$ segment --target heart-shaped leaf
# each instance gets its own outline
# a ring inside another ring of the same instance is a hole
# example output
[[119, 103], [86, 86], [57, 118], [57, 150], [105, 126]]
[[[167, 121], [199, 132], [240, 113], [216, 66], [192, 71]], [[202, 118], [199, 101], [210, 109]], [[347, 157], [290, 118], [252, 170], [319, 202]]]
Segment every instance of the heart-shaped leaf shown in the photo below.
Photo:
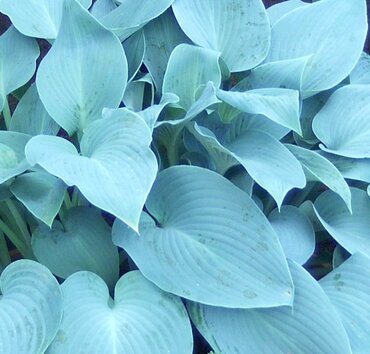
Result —
[[266, 57], [270, 43], [270, 28], [268, 18], [265, 9], [261, 0], [220, 0], [216, 1], [210, 0], [203, 0], [200, 2], [196, 0], [176, 0], [173, 5], [174, 14], [181, 27], [187, 36], [195, 43], [205, 48], [211, 49], [221, 53], [221, 57], [225, 62], [229, 70], [233, 72], [244, 71], [252, 68], [261, 62]]
[[291, 304], [292, 300], [291, 282], [284, 255], [276, 235], [265, 217], [249, 196], [223, 177], [209, 170], [192, 166], [176, 166], [165, 170], [160, 174], [154, 185], [146, 203], [147, 212], [142, 213], [139, 230], [140, 237], [120, 222], [116, 221], [113, 227], [113, 242], [124, 248], [145, 276], [164, 290], [186, 298], [208, 304], [229, 307], [266, 307]]
[[215, 352], [231, 354], [248, 353], [275, 353], [326, 354], [330, 353], [343, 354], [352, 354], [348, 338], [342, 323], [334, 307], [323, 290], [304, 268], [289, 260], [289, 265], [293, 280], [295, 290], [293, 308], [285, 307], [261, 309], [229, 309], [213, 307], [195, 303], [190, 303], [188, 307], [192, 320], [198, 329], [211, 345]]
[[[57, 37], [62, 16], [64, 0], [19, 0], [15, 1], [9, 0], [0, 0], [0, 11], [10, 17], [11, 20], [15, 27], [22, 33], [27, 36], [39, 38], [54, 39]], [[92, 0], [77, 0], [86, 8], [90, 7]]]
[[22, 173], [27, 170], [29, 166], [24, 153], [26, 144], [30, 140], [31, 136], [22, 133], [6, 131], [0, 131], [0, 184], [15, 176]]
[[368, 216], [370, 212], [370, 199], [366, 192], [357, 188], [351, 188], [352, 200], [352, 215], [348, 210], [346, 206], [337, 194], [331, 191], [327, 191], [319, 195], [314, 204], [315, 211], [321, 223], [333, 238], [343, 247], [352, 254], [356, 252], [362, 252], [366, 255], [370, 256], [370, 239], [369, 235], [370, 225], [370, 220]]
[[50, 227], [62, 204], [65, 192], [67, 188], [66, 184], [63, 181], [48, 173], [43, 171], [36, 171], [18, 176], [11, 185], [10, 190], [18, 200], [23, 203], [32, 214]]
[[146, 353], [155, 354], [172, 353], [191, 354], [193, 349], [193, 342], [190, 322], [184, 306], [179, 298], [162, 291], [143, 277], [137, 270], [125, 274], [118, 282], [115, 288], [115, 299], [110, 298], [107, 286], [97, 275], [89, 272], [78, 272], [69, 277], [62, 285], [64, 304], [64, 310], [63, 319], [59, 331], [47, 353], [54, 354], [77, 353], [85, 352], [91, 354], [113, 353], [117, 354], [121, 353], [140, 354]]
[[347, 157], [358, 158], [366, 158], [370, 157], [370, 121], [363, 118], [370, 114], [370, 103], [368, 99], [370, 92], [370, 85], [347, 85], [337, 90], [333, 93], [324, 107], [318, 112], [313, 121], [313, 130], [315, 134], [326, 146], [320, 145], [320, 148], [328, 152]]
[[100, 118], [103, 107], [117, 108], [121, 101], [126, 85], [128, 73], [126, 57], [122, 46], [117, 37], [103, 26], [74, 0], [65, 0], [62, 20], [59, 34], [51, 49], [42, 61], [39, 67], [36, 79], [37, 88], [41, 99], [51, 117], [65, 130], [71, 135], [78, 130], [83, 130], [94, 120]]
[[63, 224], [57, 221], [54, 222], [52, 229], [45, 225], [41, 225], [32, 233], [32, 249], [39, 262], [46, 266], [56, 275], [62, 278], [66, 278], [77, 271], [91, 271], [99, 275], [112, 289], [118, 279], [119, 266], [118, 253], [117, 247], [113, 245], [110, 235], [111, 231], [109, 227], [101, 216], [99, 211], [86, 207], [79, 207], [70, 209], [63, 219]]
[[320, 280], [320, 284], [336, 308], [340, 316], [349, 338], [353, 354], [366, 353], [370, 347], [370, 338], [368, 334], [370, 331], [370, 319], [368, 315], [370, 312], [370, 262], [369, 258], [360, 253], [356, 253], [337, 268]]
[[315, 233], [312, 224], [306, 215], [296, 207], [289, 205], [283, 205], [279, 211], [276, 209], [269, 214], [268, 218], [273, 228], [278, 236], [286, 257], [302, 265], [312, 256], [315, 248]]
[[47, 268], [36, 262], [28, 260], [21, 260], [10, 264], [1, 274], [0, 283], [0, 353], [44, 353], [46, 349], [55, 336], [59, 327], [62, 316], [62, 296], [59, 284]]
[[86, 129], [81, 141], [81, 156], [70, 142], [59, 137], [45, 136], [39, 136], [32, 138], [26, 148], [27, 159], [33, 164], [39, 164], [50, 173], [60, 178], [69, 186], [76, 185], [87, 199], [94, 205], [115, 215], [134, 229], [137, 229], [142, 208], [157, 173], [157, 165], [155, 156], [149, 147], [152, 138], [150, 129], [140, 116], [126, 109], [119, 109], [110, 113], [108, 117], [95, 121]]

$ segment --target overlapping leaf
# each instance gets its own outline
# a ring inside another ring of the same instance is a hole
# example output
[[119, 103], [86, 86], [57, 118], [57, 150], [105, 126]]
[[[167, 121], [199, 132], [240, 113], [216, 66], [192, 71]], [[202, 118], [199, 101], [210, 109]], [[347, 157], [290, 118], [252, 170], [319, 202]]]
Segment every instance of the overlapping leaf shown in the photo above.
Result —
[[81, 156], [71, 143], [62, 138], [49, 136], [39, 136], [32, 138], [26, 148], [27, 159], [33, 164], [39, 164], [50, 173], [60, 178], [68, 185], [76, 185], [87, 199], [94, 205], [115, 215], [133, 228], [137, 229], [141, 211], [147, 196], [156, 176], [157, 166], [155, 157], [149, 147], [151, 140], [151, 131], [141, 117], [136, 114], [125, 109], [119, 109], [106, 118], [95, 121], [86, 129], [81, 141]]
[[267, 54], [270, 43], [270, 28], [267, 15], [261, 0], [251, 0], [247, 1], [239, 0], [222, 0], [215, 2], [211, 0], [202, 0], [201, 2], [194, 0], [176, 0], [173, 5], [174, 13], [182, 29], [189, 38], [195, 43], [205, 48], [211, 49], [221, 53], [221, 57], [232, 72], [244, 71], [252, 68], [264, 60]]
[[140, 237], [117, 220], [113, 228], [113, 242], [124, 248], [145, 276], [164, 290], [186, 298], [208, 304], [229, 307], [266, 307], [292, 304], [292, 287], [285, 259], [276, 235], [265, 217], [248, 195], [220, 175], [202, 168], [190, 166], [176, 166], [165, 170], [161, 173], [155, 183], [146, 203], [146, 211], [142, 214], [139, 229]]
[[110, 297], [107, 286], [96, 274], [88, 272], [78, 272], [67, 279], [62, 285], [62, 289], [64, 301], [64, 310], [63, 319], [58, 333], [47, 353], [57, 354], [86, 352], [92, 354], [112, 353], [116, 354], [120, 353], [141, 354], [145, 353], [158, 354], [168, 353], [191, 354], [193, 349], [193, 343], [190, 322], [184, 306], [179, 298], [162, 291], [143, 277], [139, 272], [135, 271], [125, 274], [118, 282], [115, 288], [115, 300]]
[[331, 353], [342, 354], [352, 354], [346, 332], [340, 319], [334, 307], [325, 293], [315, 280], [300, 266], [289, 260], [289, 265], [294, 283], [295, 291], [293, 309], [285, 307], [262, 309], [229, 309], [207, 306], [191, 302], [188, 306], [192, 320], [198, 329], [211, 345], [215, 352], [231, 354], [248, 353], [276, 353], [325, 354]]
[[62, 316], [62, 297], [60, 288], [57, 281], [47, 268], [34, 261], [26, 260], [21, 260], [11, 264], [1, 273], [0, 282], [0, 349], [1, 353], [44, 353], [46, 349], [55, 336], [59, 327]]
[[36, 78], [37, 88], [41, 99], [51, 117], [65, 130], [71, 135], [78, 130], [82, 130], [95, 120], [101, 118], [101, 112], [104, 107], [117, 108], [121, 102], [127, 81], [127, 61], [122, 45], [116, 36], [105, 28], [74, 0], [65, 0], [62, 20], [59, 35], [52, 47], [41, 63]]

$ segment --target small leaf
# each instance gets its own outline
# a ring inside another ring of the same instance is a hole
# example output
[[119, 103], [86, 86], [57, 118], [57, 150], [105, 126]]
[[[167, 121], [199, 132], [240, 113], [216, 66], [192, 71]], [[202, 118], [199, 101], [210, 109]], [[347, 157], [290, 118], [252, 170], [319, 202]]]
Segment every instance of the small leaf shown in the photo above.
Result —
[[0, 353], [44, 353], [56, 334], [60, 324], [62, 316], [62, 297], [60, 288], [57, 281], [47, 268], [36, 262], [28, 260], [20, 260], [10, 264], [1, 274], [0, 281]]
[[216, 2], [212, 0], [202, 0], [201, 2], [194, 0], [176, 0], [173, 5], [174, 14], [182, 29], [189, 38], [195, 43], [205, 48], [211, 49], [221, 53], [221, 57], [232, 72], [244, 71], [252, 68], [259, 64], [266, 57], [270, 43], [270, 28], [268, 18], [263, 4], [261, 0], [220, 0]]
[[370, 240], [369, 236], [370, 224], [370, 220], [368, 216], [370, 212], [370, 199], [365, 191], [355, 188], [351, 188], [352, 200], [352, 213], [351, 215], [346, 206], [337, 194], [331, 191], [327, 191], [319, 195], [314, 204], [315, 211], [320, 221], [332, 237], [343, 247], [352, 254], [358, 251], [362, 252], [366, 255], [370, 255]]
[[301, 265], [303, 265], [313, 254], [315, 247], [315, 233], [312, 225], [307, 216], [296, 207], [289, 205], [283, 205], [279, 211], [276, 209], [269, 214], [268, 218], [273, 228], [278, 236], [286, 257]]
[[110, 297], [107, 287], [101, 278], [91, 272], [79, 272], [72, 275], [62, 284], [64, 307], [63, 319], [58, 334], [47, 352], [52, 354], [79, 353], [99, 354], [103, 353], [158, 354], [168, 353], [191, 354], [193, 350], [193, 342], [190, 322], [184, 306], [179, 298], [162, 291], [148, 281], [137, 270], [125, 274], [118, 282], [115, 288], [115, 301]]
[[370, 157], [370, 120], [363, 117], [370, 114], [370, 103], [368, 99], [370, 92], [370, 86], [366, 85], [347, 85], [337, 90], [332, 94], [324, 107], [318, 112], [313, 121], [313, 130], [315, 134], [326, 146], [320, 145], [322, 150], [345, 157], [360, 158]]
[[294, 283], [295, 292], [293, 308], [284, 307], [261, 309], [229, 309], [207, 306], [196, 303], [188, 303], [188, 309], [192, 320], [199, 331], [207, 340], [215, 351], [228, 354], [251, 353], [276, 353], [325, 354], [331, 353], [342, 354], [352, 354], [348, 338], [342, 323], [334, 307], [325, 293], [319, 285], [303, 268], [292, 261], [288, 262]]
[[142, 64], [144, 56], [145, 50], [145, 43], [144, 34], [142, 30], [135, 33], [123, 42], [123, 47], [126, 54], [128, 66], [128, 80], [131, 81], [139, 70]]
[[44, 225], [40, 225], [32, 234], [32, 248], [35, 255], [39, 262], [48, 267], [49, 270], [59, 277], [65, 278], [78, 271], [90, 271], [94, 272], [103, 278], [110, 288], [113, 288], [118, 279], [119, 268], [118, 251], [117, 247], [111, 242], [111, 230], [101, 216], [99, 211], [86, 207], [78, 207], [70, 209], [63, 219], [63, 224], [57, 221], [54, 222], [52, 229]]
[[[124, 248], [145, 276], [164, 290], [192, 300], [216, 306], [249, 308], [254, 307], [267, 307], [291, 304], [292, 298], [291, 294], [292, 290], [290, 278], [285, 259], [276, 235], [265, 217], [248, 195], [220, 175], [202, 168], [191, 166], [175, 166], [165, 170], [158, 176], [146, 203], [147, 212], [142, 213], [139, 230], [140, 237], [117, 220], [113, 227], [113, 242]], [[258, 258], [258, 267], [254, 260]]]
[[309, 5], [301, 0], [289, 0], [279, 3], [277, 3], [271, 6], [267, 9], [267, 13], [270, 21], [270, 25], [273, 27], [281, 18], [290, 12], [300, 7]]
[[67, 188], [66, 184], [61, 180], [46, 172], [42, 171], [35, 172], [32, 172], [18, 176], [10, 186], [11, 191], [18, 200], [37, 218], [50, 227], [60, 208], [63, 202], [64, 195]]
[[97, 120], [86, 129], [81, 141], [81, 157], [73, 145], [65, 139], [49, 136], [39, 136], [32, 138], [26, 148], [27, 159], [33, 164], [38, 164], [52, 174], [60, 178], [69, 186], [76, 185], [87, 199], [96, 206], [116, 216], [136, 230], [142, 209], [157, 172], [157, 165], [155, 156], [149, 147], [151, 140], [151, 131], [141, 117], [126, 109], [118, 109], [106, 118]]
[[74, 0], [65, 0], [62, 20], [59, 34], [51, 49], [42, 61], [38, 70], [36, 81], [37, 88], [41, 99], [51, 117], [65, 130], [71, 135], [78, 130], [82, 131], [93, 121], [101, 117], [103, 107], [117, 108], [121, 102], [127, 81], [127, 63], [124, 51], [121, 44], [115, 35], [105, 28]]
[[320, 280], [320, 284], [337, 310], [340, 316], [345, 329], [346, 329], [352, 348], [352, 353], [356, 354], [365, 353], [370, 346], [370, 338], [368, 334], [370, 330], [370, 320], [368, 315], [370, 312], [370, 286], [369, 282], [370, 274], [370, 259], [360, 253], [356, 253], [337, 268]]

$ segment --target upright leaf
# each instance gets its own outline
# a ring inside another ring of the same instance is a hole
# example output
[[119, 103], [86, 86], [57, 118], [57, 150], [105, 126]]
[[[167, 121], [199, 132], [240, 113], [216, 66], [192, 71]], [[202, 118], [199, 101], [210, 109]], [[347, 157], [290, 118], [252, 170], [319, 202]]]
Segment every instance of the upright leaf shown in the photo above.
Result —
[[5, 353], [44, 353], [47, 348], [55, 336], [61, 322], [62, 314], [62, 297], [60, 288], [57, 281], [47, 268], [36, 262], [28, 260], [21, 260], [10, 264], [1, 274], [0, 281], [0, 352]]
[[78, 272], [69, 277], [62, 285], [64, 304], [64, 310], [63, 319], [58, 333], [47, 353], [57, 354], [86, 352], [91, 354], [112, 353], [120, 353], [141, 354], [145, 353], [158, 354], [168, 353], [191, 354], [193, 350], [193, 342], [190, 322], [184, 306], [179, 298], [162, 291], [143, 277], [137, 270], [125, 274], [118, 282], [115, 288], [115, 299], [111, 299], [107, 287], [102, 279], [93, 273], [87, 272]]
[[137, 229], [142, 208], [156, 175], [157, 169], [156, 159], [149, 147], [151, 140], [151, 131], [141, 117], [136, 114], [125, 109], [118, 109], [107, 117], [94, 122], [86, 129], [81, 141], [81, 156], [71, 143], [62, 138], [49, 136], [39, 136], [32, 138], [26, 148], [27, 159], [33, 164], [39, 164], [50, 173], [60, 178], [69, 186], [76, 185], [87, 199], [96, 206], [111, 213], [135, 229]]
[[202, 168], [190, 166], [176, 166], [165, 170], [159, 174], [146, 203], [146, 211], [142, 214], [139, 229], [140, 236], [117, 220], [113, 227], [113, 242], [124, 248], [139, 268], [143, 275], [164, 290], [192, 300], [216, 306], [249, 308], [254, 307], [267, 307], [292, 304], [292, 286], [286, 262], [276, 235], [265, 217], [248, 195], [220, 175]]
[[217, 1], [209, 0], [176, 0], [173, 5], [174, 13], [182, 29], [189, 38], [195, 43], [205, 48], [211, 49], [221, 53], [221, 57], [232, 72], [244, 71], [252, 68], [259, 64], [266, 57], [270, 43], [270, 28], [268, 18], [263, 4], [261, 0], [221, 0]]
[[325, 293], [316, 281], [303, 268], [292, 261], [288, 262], [294, 283], [295, 292], [293, 308], [285, 307], [262, 309], [229, 309], [208, 306], [190, 302], [188, 307], [192, 320], [198, 329], [211, 345], [216, 352], [231, 354], [248, 353], [276, 353], [325, 354], [331, 353], [342, 354], [352, 354], [346, 332], [340, 319], [334, 307]]
[[70, 135], [79, 130], [81, 131], [93, 121], [101, 117], [101, 112], [104, 107], [117, 108], [121, 102], [127, 81], [127, 63], [125, 54], [121, 44], [117, 37], [104, 27], [74, 0], [65, 0], [62, 20], [59, 35], [52, 47], [41, 63], [36, 78], [37, 88], [41, 99], [51, 117]]

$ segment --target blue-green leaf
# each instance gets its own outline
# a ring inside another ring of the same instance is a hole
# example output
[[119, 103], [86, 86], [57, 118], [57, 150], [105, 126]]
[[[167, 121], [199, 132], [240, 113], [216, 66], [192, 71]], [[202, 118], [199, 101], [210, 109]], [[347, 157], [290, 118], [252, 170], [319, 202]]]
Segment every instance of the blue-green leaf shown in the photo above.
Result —
[[15, 176], [22, 173], [28, 169], [29, 165], [25, 157], [25, 146], [32, 136], [21, 133], [6, 131], [0, 131], [0, 184]]
[[370, 102], [368, 98], [370, 94], [370, 85], [348, 85], [339, 89], [332, 94], [324, 107], [318, 112], [313, 121], [313, 130], [315, 134], [324, 145], [320, 145], [320, 148], [328, 152], [347, 157], [360, 158], [370, 157], [370, 120], [363, 117], [370, 114]]
[[292, 286], [285, 258], [276, 235], [265, 217], [249, 196], [223, 177], [209, 170], [192, 166], [175, 166], [161, 172], [153, 187], [146, 203], [146, 211], [142, 214], [139, 229], [140, 236], [117, 220], [113, 227], [113, 242], [124, 248], [146, 277], [164, 290], [189, 299], [211, 305], [242, 308], [290, 305], [292, 301]]
[[108, 284], [110, 288], [113, 288], [118, 279], [119, 268], [118, 251], [117, 247], [112, 243], [110, 235], [111, 231], [109, 227], [100, 214], [98, 210], [86, 207], [71, 208], [64, 217], [62, 225], [58, 220], [54, 222], [52, 229], [45, 225], [41, 225], [32, 233], [32, 248], [35, 255], [39, 262], [48, 267], [49, 270], [59, 277], [65, 278], [78, 271], [91, 271], [99, 275]]
[[270, 21], [270, 25], [273, 26], [275, 25], [277, 21], [290, 12], [300, 7], [309, 5], [305, 2], [301, 0], [287, 0], [289, 1], [285, 1], [275, 4], [267, 9], [267, 13]]
[[13, 114], [10, 125], [10, 130], [26, 134], [33, 135], [43, 134], [48, 135], [56, 135], [60, 128], [47, 112], [43, 104], [40, 99], [35, 85], [33, 84], [26, 92], [18, 104]]
[[6, 354], [17, 353], [44, 353], [46, 349], [55, 336], [59, 327], [62, 316], [62, 297], [60, 288], [57, 281], [47, 268], [34, 261], [26, 260], [21, 260], [10, 264], [2, 273], [0, 279], [0, 352]]
[[123, 42], [123, 47], [126, 54], [128, 66], [128, 81], [132, 80], [139, 70], [143, 62], [144, 55], [145, 51], [145, 45], [144, 34], [142, 30], [135, 33]]
[[370, 255], [370, 239], [369, 235], [370, 225], [370, 218], [368, 217], [370, 213], [370, 199], [365, 191], [355, 188], [351, 188], [352, 200], [352, 213], [351, 215], [346, 206], [337, 194], [331, 191], [327, 191], [319, 195], [314, 204], [315, 211], [320, 221], [332, 237], [343, 247], [352, 254], [357, 251], [362, 252], [367, 255]]
[[[64, 0], [19, 0], [15, 1], [11, 0], [0, 0], [0, 11], [10, 17], [11, 20], [15, 27], [22, 33], [27, 36], [39, 38], [54, 39], [57, 37], [62, 16]], [[93, 0], [78, 0], [84, 8], [89, 8]]]
[[36, 78], [37, 88], [41, 99], [51, 117], [71, 136], [77, 130], [83, 130], [94, 120], [100, 118], [103, 107], [117, 108], [121, 102], [127, 81], [127, 63], [124, 51], [120, 42], [117, 37], [105, 28], [74, 0], [65, 0], [62, 20], [59, 35], [52, 47], [41, 63]]
[[270, 28], [268, 18], [265, 9], [261, 0], [251, 0], [247, 1], [239, 0], [221, 0], [217, 1], [209, 0], [176, 0], [173, 5], [174, 14], [184, 32], [193, 42], [205, 48], [211, 49], [221, 53], [221, 57], [232, 72], [244, 71], [252, 68], [259, 64], [267, 55], [270, 43]]
[[339, 171], [331, 162], [324, 157], [314, 151], [289, 144], [284, 145], [289, 149], [302, 165], [304, 171], [308, 182], [315, 181], [321, 182], [340, 196], [346, 204], [349, 210], [351, 211], [351, 193], [348, 185]]
[[67, 188], [66, 184], [63, 181], [48, 173], [43, 171], [38, 171], [36, 172], [32, 172], [18, 176], [10, 186], [11, 191], [18, 200], [37, 218], [50, 227], [62, 204], [65, 192]]
[[302, 265], [312, 256], [315, 248], [315, 233], [312, 224], [306, 215], [296, 207], [289, 205], [283, 205], [279, 211], [276, 209], [271, 212], [268, 217], [271, 224], [278, 236], [286, 257]]
[[309, 5], [300, 7], [284, 16], [273, 26], [270, 51], [266, 61], [271, 62], [296, 59], [313, 55], [306, 63], [300, 86], [304, 98], [313, 94], [333, 87], [344, 79], [352, 70], [361, 55], [367, 32], [366, 0], [353, 1], [343, 0], [322, 0]]
[[243, 92], [218, 90], [217, 94], [218, 98], [243, 112], [254, 114], [260, 114], [283, 126], [293, 130], [300, 134], [301, 134], [301, 129], [299, 121], [299, 92], [294, 90], [273, 88], [271, 89], [259, 89]]
[[151, 131], [141, 117], [136, 114], [125, 109], [118, 109], [107, 117], [94, 122], [86, 129], [81, 141], [81, 156], [71, 143], [62, 138], [49, 136], [39, 136], [32, 138], [26, 148], [26, 155], [31, 164], [39, 164], [50, 173], [60, 178], [69, 186], [76, 185], [87, 199], [96, 206], [113, 214], [137, 231], [141, 211], [156, 175], [157, 169], [156, 159], [149, 147], [151, 140]]
[[263, 353], [326, 354], [332, 353], [339, 354], [352, 354], [348, 338], [342, 323], [334, 307], [325, 293], [316, 281], [303, 268], [292, 261], [288, 261], [295, 288], [293, 309], [288, 307], [261, 309], [229, 309], [207, 306], [195, 303], [189, 303], [190, 316], [197, 328], [210, 344], [214, 350], [226, 354]]
[[187, 111], [200, 95], [199, 90], [211, 80], [217, 89], [221, 82], [221, 72], [218, 62], [219, 56], [218, 52], [186, 44], [179, 44], [173, 51], [170, 56], [163, 82], [162, 92], [176, 94], [180, 99], [179, 105]]
[[120, 39], [122, 41], [128, 38], [132, 34], [141, 28], [151, 20], [154, 19], [164, 12], [170, 7], [174, 0], [141, 0], [140, 2], [128, 0], [122, 0], [117, 8], [107, 14], [100, 19], [103, 25], [113, 31]]
[[34, 39], [28, 38], [21, 34], [12, 26], [10, 26], [7, 31], [0, 36], [0, 92], [1, 98], [0, 111], [3, 108], [5, 96], [25, 84], [33, 75], [36, 69], [36, 60], [40, 53], [37, 43]]
[[350, 76], [350, 83], [353, 84], [370, 84], [370, 56], [366, 52], [362, 52], [361, 56], [353, 70], [351, 71]]
[[370, 273], [370, 259], [360, 253], [356, 253], [337, 268], [320, 280], [320, 284], [336, 308], [340, 316], [349, 338], [353, 354], [362, 354], [367, 352], [370, 347], [370, 339], [369, 335], [370, 329], [370, 319], [368, 315], [370, 312], [370, 287], [369, 283]]
[[193, 342], [190, 322], [184, 306], [179, 298], [162, 291], [143, 277], [137, 270], [125, 274], [118, 282], [115, 288], [115, 299], [111, 299], [107, 287], [101, 278], [91, 272], [78, 272], [69, 277], [62, 285], [62, 290], [64, 302], [64, 310], [63, 319], [58, 333], [47, 353], [54, 354], [79, 353], [100, 354], [104, 353], [115, 354], [127, 353], [134, 354], [161, 354], [168, 353], [191, 354], [193, 350]]

